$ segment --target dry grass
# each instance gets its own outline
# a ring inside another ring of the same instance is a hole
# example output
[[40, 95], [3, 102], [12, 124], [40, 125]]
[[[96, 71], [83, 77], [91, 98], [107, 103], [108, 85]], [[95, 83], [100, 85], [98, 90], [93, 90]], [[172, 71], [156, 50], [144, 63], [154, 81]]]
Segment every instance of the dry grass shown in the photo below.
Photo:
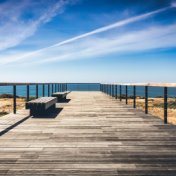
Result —
[[[164, 99], [162, 98], [149, 98], [148, 103], [149, 101], [148, 105], [148, 109], [149, 113], [153, 115], [162, 119], [164, 119], [164, 112], [163, 105]], [[176, 107], [172, 108], [174, 107], [168, 107], [168, 122], [172, 124], [176, 124]], [[137, 97], [136, 102], [137, 108], [142, 109], [144, 112], [145, 110], [145, 99]], [[175, 99], [173, 98], [169, 98], [168, 100], [168, 104], [169, 104], [175, 101]], [[133, 99], [129, 99], [128, 101], [131, 106], [133, 103]]]
[[[13, 98], [0, 98], [0, 115], [3, 115], [13, 112]], [[25, 107], [25, 99], [23, 98], [17, 98], [17, 110], [22, 109]]]

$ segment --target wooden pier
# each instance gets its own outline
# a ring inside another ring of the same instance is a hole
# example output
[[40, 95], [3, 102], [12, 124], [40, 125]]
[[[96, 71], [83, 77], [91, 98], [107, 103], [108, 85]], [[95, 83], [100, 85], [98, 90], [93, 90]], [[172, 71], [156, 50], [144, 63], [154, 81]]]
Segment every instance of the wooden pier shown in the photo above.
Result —
[[52, 114], [52, 116], [47, 118], [29, 118], [24, 121], [7, 132], [0, 137], [0, 175], [17, 176], [28, 175], [39, 176], [68, 176], [113, 176], [117, 175], [136, 176], [140, 175], [143, 176], [176, 176], [176, 126], [170, 125], [164, 125], [161, 119], [149, 115], [145, 115], [142, 111], [136, 110], [108, 96], [101, 92], [71, 92], [67, 97], [71, 100], [66, 103], [57, 104], [57, 107], [64, 108], [59, 110], [57, 114]]

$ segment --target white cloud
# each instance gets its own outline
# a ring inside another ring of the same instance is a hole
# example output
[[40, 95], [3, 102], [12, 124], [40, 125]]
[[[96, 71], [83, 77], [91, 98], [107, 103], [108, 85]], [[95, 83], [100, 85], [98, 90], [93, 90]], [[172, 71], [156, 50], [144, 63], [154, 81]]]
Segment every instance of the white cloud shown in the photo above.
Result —
[[[109, 34], [103, 37], [91, 37], [84, 39], [82, 39], [76, 42], [70, 43], [66, 45], [51, 48], [44, 51], [43, 52], [39, 52], [32, 56], [28, 56], [25, 61], [16, 62], [19, 64], [39, 64], [44, 63], [64, 61], [69, 60], [86, 59], [93, 58], [114, 53], [118, 56], [120, 54], [145, 51], [150, 50], [163, 48], [176, 47], [176, 25], [172, 25], [168, 26], [160, 26], [152, 27], [115, 36], [109, 36]], [[8, 63], [10, 59], [10, 61], [14, 60], [14, 56], [6, 57], [6, 60], [2, 60], [2, 58], [0, 58], [2, 64]], [[20, 56], [24, 54], [23, 52], [16, 57], [17, 61]]]
[[176, 2], [172, 2], [171, 5], [172, 7], [176, 7]]
[[[51, 20], [57, 14], [62, 12], [66, 4], [70, 3], [72, 1], [68, 0], [66, 1], [62, 0], [58, 1], [54, 4], [47, 4], [47, 7], [41, 5], [41, 1], [34, 3], [28, 0], [24, 1], [15, 1], [17, 2], [12, 1], [6, 2], [0, 5], [0, 51], [13, 47], [21, 43], [22, 41], [31, 36], [35, 33], [39, 26]], [[30, 12], [31, 18], [28, 20], [22, 16], [26, 14], [26, 11], [30, 9]]]
[[82, 59], [91, 58], [111, 53], [115, 53], [120, 54], [128, 52], [137, 52], [146, 50], [150, 50], [160, 48], [176, 47], [176, 42], [174, 39], [176, 36], [176, 25], [164, 26], [159, 26], [151, 27], [147, 29], [142, 29], [138, 31], [132, 31], [126, 34], [115, 34], [113, 37], [108, 34], [101, 37], [96, 37], [96, 34], [102, 33], [112, 29], [127, 25], [127, 24], [142, 20], [150, 16], [172, 8], [172, 6], [164, 8], [151, 12], [134, 17], [129, 18], [125, 20], [112, 24], [78, 36], [72, 38], [58, 43], [54, 45], [33, 52], [27, 53], [18, 53], [18, 55], [8, 55], [0, 57], [0, 64], [17, 63], [39, 63], [43, 63], [63, 61], [67, 60]]

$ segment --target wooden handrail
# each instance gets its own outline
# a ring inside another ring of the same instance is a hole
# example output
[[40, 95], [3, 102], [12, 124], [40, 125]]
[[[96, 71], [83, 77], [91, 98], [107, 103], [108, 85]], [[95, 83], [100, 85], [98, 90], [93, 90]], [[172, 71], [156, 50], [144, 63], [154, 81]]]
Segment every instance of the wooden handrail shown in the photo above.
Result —
[[[144, 86], [159, 87], [176, 87], [176, 83], [112, 83], [115, 85], [130, 86]], [[106, 85], [109, 83], [105, 84], [107, 83], [104, 84]]]

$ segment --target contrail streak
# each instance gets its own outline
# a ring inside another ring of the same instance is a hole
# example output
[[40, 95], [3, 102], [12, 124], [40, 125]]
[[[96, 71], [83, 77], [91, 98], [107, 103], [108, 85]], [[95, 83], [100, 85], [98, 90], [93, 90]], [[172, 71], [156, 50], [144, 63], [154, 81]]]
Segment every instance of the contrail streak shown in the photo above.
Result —
[[30, 56], [34, 55], [41, 52], [51, 48], [57, 47], [70, 43], [83, 38], [94, 35], [100, 33], [116, 28], [124, 26], [129, 24], [135, 22], [139, 21], [154, 15], [160, 13], [169, 9], [174, 8], [174, 6], [172, 5], [164, 8], [163, 8], [150, 12], [140, 15], [136, 16], [120, 21], [117, 22], [100, 28], [94, 30], [90, 32], [85, 33], [81, 35], [71, 38], [55, 44], [45, 48], [40, 49], [30, 53], [26, 54], [23, 56], [19, 57], [12, 61], [18, 61]]

